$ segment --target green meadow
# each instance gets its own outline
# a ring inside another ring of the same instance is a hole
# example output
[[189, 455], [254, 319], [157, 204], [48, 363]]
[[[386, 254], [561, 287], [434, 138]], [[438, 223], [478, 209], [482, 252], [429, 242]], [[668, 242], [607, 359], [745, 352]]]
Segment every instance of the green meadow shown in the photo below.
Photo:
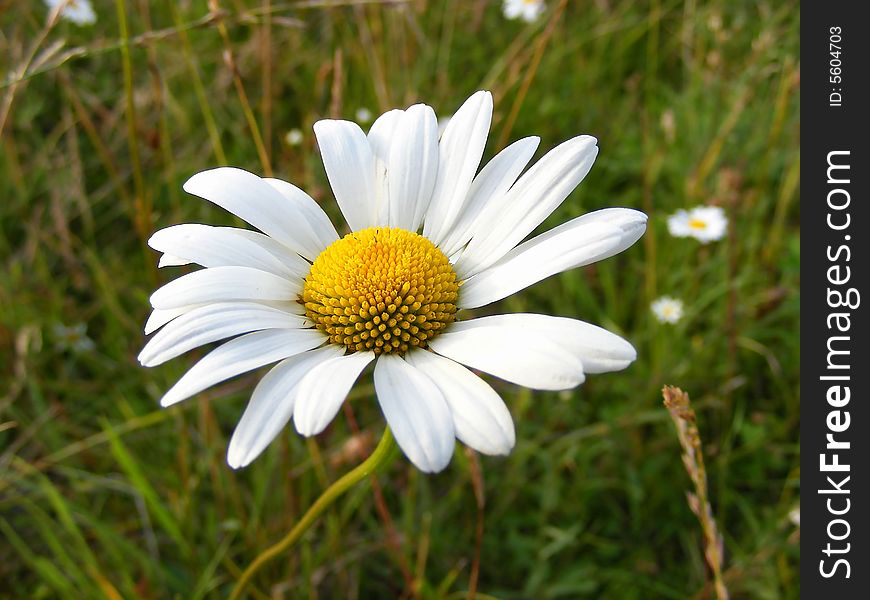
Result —
[[[207, 349], [196, 350], [150, 370], [137, 363], [152, 291], [191, 267], [156, 268], [158, 256], [145, 242], [159, 228], [186, 222], [244, 226], [240, 220], [180, 188], [192, 173], [227, 164], [292, 182], [309, 193], [344, 228], [317, 150], [311, 125], [321, 118], [356, 119], [360, 108], [373, 114], [423, 101], [447, 117], [477, 89], [491, 90], [496, 105], [484, 162], [513, 140], [534, 134], [543, 138], [537, 155], [582, 132], [598, 137], [600, 153], [589, 175], [538, 231], [597, 208], [634, 207], [650, 215], [646, 235], [617, 257], [552, 277], [474, 314], [534, 312], [578, 318], [620, 333], [637, 347], [638, 359], [624, 371], [593, 376], [572, 392], [537, 392], [486, 377], [505, 400], [516, 423], [517, 445], [508, 457], [478, 456], [458, 443], [450, 467], [436, 476], [420, 473], [402, 456], [338, 500], [296, 546], [257, 572], [245, 598], [707, 599], [717, 596], [701, 525], [686, 496], [694, 490], [671, 417], [662, 403], [662, 386], [677, 385], [692, 396], [708, 479], [708, 498], [723, 541], [722, 581], [733, 598], [798, 598], [799, 527], [789, 515], [799, 506], [799, 194], [800, 22], [798, 2], [551, 0], [539, 21], [506, 20], [499, 0], [95, 1], [96, 24], [48, 23], [49, 9], [35, 2], [0, 2], [0, 598], [226, 599], [245, 567], [289, 530], [325, 488], [368, 456], [385, 427], [368, 369], [333, 424], [321, 435], [306, 440], [290, 425], [254, 464], [236, 472], [225, 464], [228, 440], [262, 371], [242, 375], [167, 410], [158, 399]], [[697, 205], [721, 205], [730, 220], [725, 238], [705, 244], [668, 234], [667, 216]], [[664, 294], [683, 300], [686, 312], [677, 324], [659, 323], [649, 306]]]

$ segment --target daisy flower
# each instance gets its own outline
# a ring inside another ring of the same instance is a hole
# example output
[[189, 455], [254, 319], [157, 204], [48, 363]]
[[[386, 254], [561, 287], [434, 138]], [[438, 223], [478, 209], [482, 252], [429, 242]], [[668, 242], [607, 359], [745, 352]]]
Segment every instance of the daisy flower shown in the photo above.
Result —
[[518, 18], [530, 23], [536, 21], [546, 9], [546, 3], [542, 0], [504, 0], [502, 7], [504, 17], [511, 20], [518, 19]]
[[725, 234], [727, 227], [727, 218], [723, 209], [717, 206], [700, 206], [687, 210], [679, 210], [668, 218], [668, 227], [670, 234], [676, 237], [692, 237], [703, 243], [720, 240]]
[[372, 121], [373, 116], [371, 112], [368, 108], [362, 107], [357, 109], [355, 116], [357, 122], [362, 124], [366, 124]]
[[676, 323], [682, 318], [684, 310], [684, 306], [682, 301], [668, 296], [663, 296], [654, 301], [651, 305], [651, 309], [655, 316], [659, 322], [672, 324]]
[[789, 511], [788, 516], [789, 521], [794, 525], [799, 528], [800, 526], [800, 504]]
[[97, 19], [92, 6], [89, 0], [44, 0], [46, 6], [50, 9], [55, 9], [60, 5], [64, 5], [61, 9], [61, 17], [66, 19], [78, 25], [91, 25], [95, 23]]
[[55, 340], [56, 349], [63, 351], [68, 350], [78, 353], [83, 353], [93, 351], [96, 346], [94, 342], [87, 334], [87, 325], [84, 323], [79, 323], [69, 326], [61, 324], [55, 324], [52, 329], [53, 336]]
[[217, 204], [261, 231], [183, 223], [156, 232], [148, 243], [162, 254], [160, 266], [194, 263], [205, 267], [169, 282], [151, 295], [153, 310], [144, 331], [157, 332], [138, 356], [144, 366], [156, 366], [198, 346], [233, 337], [202, 358], [162, 398], [161, 405], [171, 406], [233, 376], [276, 362], [255, 388], [228, 446], [228, 464], [238, 469], [255, 459], [291, 419], [302, 436], [318, 435], [332, 421], [357, 378], [371, 363], [377, 400], [399, 446], [415, 466], [428, 473], [443, 470], [452, 458], [455, 437], [482, 454], [508, 454], [515, 442], [514, 422], [499, 395], [469, 367], [522, 386], [543, 390], [566, 390], [583, 383], [586, 374], [624, 369], [637, 357], [634, 348], [619, 336], [579, 320], [535, 314], [505, 314], [460, 320], [462, 310], [486, 306], [554, 274], [609, 257], [631, 246], [645, 232], [646, 215], [634, 210], [613, 207], [583, 215], [524, 242], [525, 238], [559, 206], [589, 171], [598, 152], [595, 137], [580, 136], [558, 145], [523, 173], [541, 141], [536, 137], [523, 138], [503, 150], [478, 172], [493, 112], [491, 93], [478, 91], [461, 106], [439, 141], [436, 114], [422, 103], [379, 116], [367, 134], [354, 122], [322, 119], [313, 126], [330, 186], [351, 232], [342, 236], [311, 197], [291, 184], [226, 166], [198, 173], [184, 184], [185, 191]]
[[304, 136], [301, 130], [297, 128], [293, 128], [286, 133], [285, 137], [285, 141], [288, 145], [293, 146], [298, 146], [303, 142]]

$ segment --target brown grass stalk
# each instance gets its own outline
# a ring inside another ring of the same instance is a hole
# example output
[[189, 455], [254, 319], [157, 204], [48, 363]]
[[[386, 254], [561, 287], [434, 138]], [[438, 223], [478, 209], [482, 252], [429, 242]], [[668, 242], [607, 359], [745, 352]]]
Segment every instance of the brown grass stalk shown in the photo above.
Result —
[[[254, 114], [239, 70], [233, 52], [232, 45], [227, 27], [223, 19], [217, 19], [216, 24], [224, 47], [223, 56], [224, 62], [231, 73], [236, 91], [259, 158], [265, 175], [269, 178], [273, 176], [270, 158], [264, 143], [256, 118]], [[209, 0], [210, 11], [214, 13], [221, 13], [219, 4], [217, 0]]]
[[729, 596], [722, 574], [724, 551], [723, 539], [718, 529], [708, 497], [707, 477], [695, 412], [692, 408], [688, 394], [679, 388], [672, 386], [665, 386], [662, 391], [665, 406], [668, 410], [677, 430], [678, 437], [683, 450], [683, 463], [694, 485], [695, 493], [687, 492], [688, 504], [693, 513], [697, 516], [703, 530], [705, 549], [705, 558], [711, 570], [714, 581], [714, 587], [718, 600], [728, 600]]
[[561, 0], [546, 27], [540, 35], [530, 64], [525, 77], [517, 94], [506, 122], [502, 129], [495, 150], [500, 150], [506, 146], [512, 129], [539, 67], [545, 50], [566, 7], [568, 0]]

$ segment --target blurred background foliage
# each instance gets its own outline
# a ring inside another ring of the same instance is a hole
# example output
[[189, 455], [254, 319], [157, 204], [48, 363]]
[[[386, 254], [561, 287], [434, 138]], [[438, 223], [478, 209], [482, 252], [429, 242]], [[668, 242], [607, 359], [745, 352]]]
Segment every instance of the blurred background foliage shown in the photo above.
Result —
[[[506, 458], [474, 457], [459, 446], [450, 468], [436, 476], [421, 475], [402, 458], [370, 484], [353, 491], [293, 551], [258, 574], [251, 598], [465, 598], [474, 586], [480, 598], [708, 598], [713, 596], [700, 527], [685, 498], [691, 486], [660, 391], [664, 383], [679, 385], [693, 396], [706, 457], [711, 501], [725, 544], [725, 581], [733, 598], [797, 598], [799, 530], [787, 515], [799, 504], [799, 6], [796, 1], [548, 0], [548, 10], [535, 24], [507, 20], [496, 0], [329, 1], [211, 0], [98, 0], [92, 27], [49, 18], [42, 2], [0, 2], [0, 596], [11, 598], [224, 598], [243, 567], [288, 529], [324, 488], [368, 453], [384, 426], [366, 374], [345, 411], [325, 434], [306, 442], [290, 428], [253, 466], [235, 473], [224, 464], [228, 439], [257, 377], [256, 372], [220, 386], [168, 411], [156, 401], [202, 351], [149, 371], [136, 363], [151, 290], [176, 274], [159, 272], [145, 241], [153, 230], [180, 222], [237, 224], [230, 215], [181, 191], [183, 180], [199, 170], [226, 163], [293, 181], [338, 218], [310, 127], [323, 117], [354, 118], [360, 107], [377, 113], [423, 100], [447, 117], [476, 89], [491, 89], [497, 106], [486, 158], [519, 136], [541, 135], [541, 153], [579, 132], [598, 136], [601, 152], [591, 174], [541, 229], [590, 210], [610, 206], [638, 207], [650, 214], [649, 232], [635, 247], [603, 263], [557, 276], [479, 313], [533, 311], [581, 318], [619, 332], [635, 344], [640, 358], [625, 372], [592, 377], [580, 389], [562, 393], [530, 392], [493, 380], [517, 422], [517, 448]], [[668, 236], [666, 215], [701, 203], [724, 206], [730, 220], [727, 238], [707, 245]], [[656, 322], [649, 304], [664, 293], [684, 300], [687, 314], [676, 326]], [[296, 127], [304, 133], [300, 145], [285, 135]]]

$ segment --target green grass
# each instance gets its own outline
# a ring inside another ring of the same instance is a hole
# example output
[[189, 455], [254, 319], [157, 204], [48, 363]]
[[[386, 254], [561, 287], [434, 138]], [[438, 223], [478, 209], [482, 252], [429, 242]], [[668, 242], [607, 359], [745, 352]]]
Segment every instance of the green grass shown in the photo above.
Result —
[[[253, 466], [235, 473], [224, 464], [228, 439], [257, 377], [256, 373], [212, 389], [168, 411], [156, 401], [202, 351], [149, 370], [137, 364], [150, 291], [175, 273], [159, 273], [144, 240], [154, 229], [182, 222], [240, 224], [214, 206], [184, 194], [180, 186], [189, 175], [224, 162], [292, 181], [312, 194], [339, 222], [311, 132], [312, 122], [425, 101], [447, 115], [476, 89], [492, 89], [497, 107], [487, 157], [502, 139], [541, 135], [541, 153], [579, 132], [597, 135], [601, 152], [591, 174], [542, 228], [595, 208], [619, 205], [640, 208], [650, 214], [649, 232], [636, 246], [614, 259], [552, 278], [482, 312], [534, 311], [581, 318], [619, 332], [635, 343], [640, 358], [625, 372], [595, 376], [569, 394], [530, 392], [493, 380], [517, 423], [517, 445], [510, 457], [470, 459], [459, 445], [451, 467], [437, 476], [422, 475], [401, 458], [377, 478], [399, 542], [393, 549], [369, 484], [344, 496], [296, 548], [255, 577], [255, 598], [465, 598], [475, 558], [477, 462], [483, 479], [485, 532], [480, 550], [479, 598], [712, 598], [700, 527], [685, 500], [690, 481], [659, 389], [667, 382], [690, 391], [700, 420], [714, 513], [725, 541], [725, 579], [733, 598], [796, 598], [799, 594], [797, 533], [785, 515], [799, 502], [799, 8], [797, 2], [570, 1], [548, 40], [543, 39], [557, 3], [535, 26], [503, 20], [497, 1], [418, 1], [405, 4], [226, 0], [210, 19], [206, 2], [112, 2], [97, 1], [99, 20], [93, 28], [61, 22], [43, 35], [47, 11], [39, 1], [0, 4], [0, 97], [8, 108], [0, 137], [0, 596], [11, 598], [222, 598], [254, 556], [282, 537], [324, 488], [362, 459], [342, 451], [351, 433], [347, 413], [310, 443], [289, 428]], [[700, 203], [720, 203], [730, 215], [729, 238], [706, 246], [667, 235], [666, 215]], [[349, 402], [370, 447], [384, 426], [366, 375]], [[666, 293], [686, 300], [687, 317], [674, 327], [657, 323], [649, 311], [650, 301]], [[54, 325], [85, 323], [96, 348], [80, 352], [59, 345]], [[287, 146], [283, 135], [296, 126], [306, 132], [302, 147]], [[231, 55], [240, 88], [223, 56]]]

